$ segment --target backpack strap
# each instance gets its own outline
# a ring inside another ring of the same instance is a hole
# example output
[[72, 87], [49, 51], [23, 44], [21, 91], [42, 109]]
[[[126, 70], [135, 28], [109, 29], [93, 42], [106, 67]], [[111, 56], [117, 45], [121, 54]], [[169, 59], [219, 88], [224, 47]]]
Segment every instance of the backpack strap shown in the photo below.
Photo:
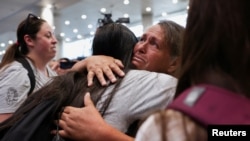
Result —
[[176, 110], [181, 112], [188, 116], [195, 121], [206, 127], [209, 125], [228, 124], [250, 124], [250, 111], [249, 113], [250, 105], [250, 99], [246, 98], [242, 94], [238, 94], [219, 87], [204, 84], [202, 85], [198, 85], [190, 88], [186, 90], [173, 101], [167, 108]]
[[35, 85], [35, 76], [33, 71], [28, 61], [24, 58], [18, 58], [15, 60], [22, 64], [24, 68], [28, 71], [28, 78], [29, 76], [31, 86], [29, 91], [28, 94], [29, 95], [33, 92]]

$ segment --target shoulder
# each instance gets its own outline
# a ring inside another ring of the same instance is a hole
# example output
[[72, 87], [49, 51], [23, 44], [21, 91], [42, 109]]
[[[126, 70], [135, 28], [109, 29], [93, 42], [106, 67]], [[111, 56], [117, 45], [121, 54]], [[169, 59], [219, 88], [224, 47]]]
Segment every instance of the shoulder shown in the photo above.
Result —
[[139, 77], [146, 77], [144, 76], [148, 77], [157, 78], [157, 77], [162, 78], [169, 80], [173, 80], [177, 81], [178, 80], [174, 77], [170, 75], [162, 73], [152, 72], [144, 70], [130, 70], [126, 75], [134, 76]]
[[148, 82], [152, 84], [153, 84], [152, 82], [158, 83], [157, 85], [160, 87], [167, 85], [170, 87], [176, 87], [177, 83], [178, 80], [174, 77], [170, 75], [162, 73], [152, 72], [144, 70], [130, 70], [126, 75], [124, 79], [131, 80], [129, 79], [133, 79], [137, 81], [142, 81], [147, 83]]
[[1, 83], [8, 83], [10, 81], [14, 83], [17, 82], [29, 80], [27, 73], [29, 72], [19, 63], [20, 62], [15, 61], [13, 62], [7, 66], [1, 69], [0, 72], [0, 79]]
[[9, 73], [13, 73], [22, 72], [24, 72], [22, 71], [27, 72], [26, 70], [22, 65], [22, 64], [16, 61], [13, 61], [13, 62], [4, 67], [0, 70], [1, 73], [7, 73], [5, 72]]

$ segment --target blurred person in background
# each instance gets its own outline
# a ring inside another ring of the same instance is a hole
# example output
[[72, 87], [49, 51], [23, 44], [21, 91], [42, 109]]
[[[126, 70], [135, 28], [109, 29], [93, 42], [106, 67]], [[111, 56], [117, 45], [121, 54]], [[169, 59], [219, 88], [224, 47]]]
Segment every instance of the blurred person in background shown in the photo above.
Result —
[[[51, 26], [43, 19], [32, 14], [29, 14], [26, 19], [21, 22], [18, 27], [17, 32], [17, 42], [10, 46], [9, 47], [4, 55], [0, 64], [0, 123], [12, 115], [16, 110], [26, 99], [28, 95], [42, 87], [46, 83], [50, 80], [52, 76], [58, 75], [53, 71], [51, 69], [48, 64], [54, 57], [56, 53], [56, 48], [57, 40], [54, 35], [54, 32]], [[30, 72], [18, 61], [20, 60], [24, 61], [30, 68]], [[36, 82], [31, 82], [30, 73], [33, 73], [32, 79]]]

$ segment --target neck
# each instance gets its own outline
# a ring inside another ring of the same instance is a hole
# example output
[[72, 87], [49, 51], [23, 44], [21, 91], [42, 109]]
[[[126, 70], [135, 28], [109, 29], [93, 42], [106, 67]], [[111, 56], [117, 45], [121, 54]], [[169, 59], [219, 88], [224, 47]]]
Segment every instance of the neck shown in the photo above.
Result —
[[27, 57], [31, 60], [36, 69], [41, 72], [45, 75], [48, 76], [46, 66], [48, 62], [48, 61], [45, 60], [38, 57], [39, 56], [28, 54], [30, 55], [25, 56]]

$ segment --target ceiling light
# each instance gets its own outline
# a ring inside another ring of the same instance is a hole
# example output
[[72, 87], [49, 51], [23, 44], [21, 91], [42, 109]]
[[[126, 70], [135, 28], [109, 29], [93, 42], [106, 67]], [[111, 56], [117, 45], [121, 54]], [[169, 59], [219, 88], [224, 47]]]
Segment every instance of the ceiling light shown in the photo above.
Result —
[[151, 7], [147, 7], [146, 10], [148, 12], [152, 11], [151, 10]]
[[73, 29], [73, 32], [76, 33], [78, 32], [78, 29]]
[[60, 36], [63, 37], [65, 36], [65, 33], [60, 33]]
[[0, 55], [6, 54], [4, 53], [7, 51], [3, 50], [1, 52], [0, 50]]
[[129, 16], [129, 14], [125, 13], [123, 17], [128, 18]]
[[87, 17], [87, 15], [82, 15], [81, 17], [82, 19], [86, 19]]
[[130, 4], [129, 3], [129, 0], [124, 0], [123, 4], [124, 3], [126, 5]]
[[88, 26], [89, 29], [93, 28], [93, 26], [94, 25], [90, 24]]
[[65, 25], [69, 25], [70, 23], [70, 21], [66, 20], [65, 23]]
[[178, 2], [178, 0], [172, 0], [173, 5], [174, 4], [177, 4]]
[[80, 39], [82, 38], [82, 35], [77, 35], [77, 38]]
[[5, 47], [5, 43], [1, 43], [0, 47], [1, 45], [1, 47]]
[[8, 44], [12, 45], [10, 44], [13, 44], [13, 41], [11, 40], [9, 40], [8, 43]]
[[103, 13], [107, 12], [106, 11], [106, 8], [102, 8], [99, 10]]

